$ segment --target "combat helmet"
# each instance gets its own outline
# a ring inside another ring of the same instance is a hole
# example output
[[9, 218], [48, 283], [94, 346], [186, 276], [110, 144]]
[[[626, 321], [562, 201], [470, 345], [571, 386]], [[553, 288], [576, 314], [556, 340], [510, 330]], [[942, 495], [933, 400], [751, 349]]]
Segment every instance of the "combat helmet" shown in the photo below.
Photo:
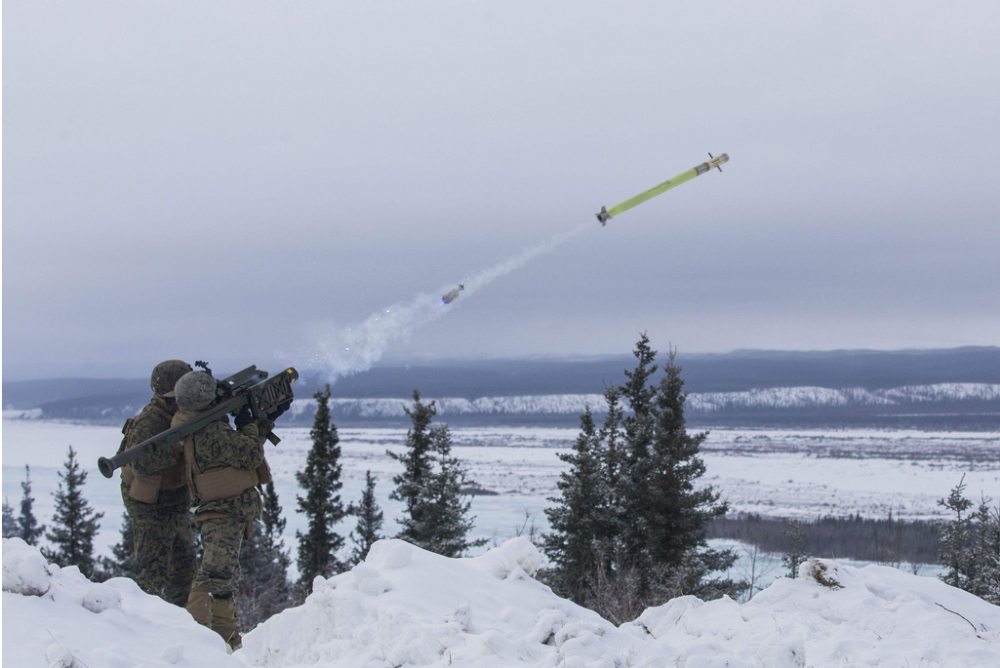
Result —
[[170, 398], [174, 396], [174, 388], [177, 381], [185, 374], [192, 371], [192, 367], [185, 362], [178, 360], [167, 360], [157, 365], [154, 369], [151, 375], [150, 386], [152, 391], [157, 395], [163, 397]]
[[217, 381], [210, 375], [203, 371], [190, 371], [182, 376], [177, 382], [174, 391], [175, 397], [178, 407], [182, 410], [199, 411], [208, 407], [216, 398]]

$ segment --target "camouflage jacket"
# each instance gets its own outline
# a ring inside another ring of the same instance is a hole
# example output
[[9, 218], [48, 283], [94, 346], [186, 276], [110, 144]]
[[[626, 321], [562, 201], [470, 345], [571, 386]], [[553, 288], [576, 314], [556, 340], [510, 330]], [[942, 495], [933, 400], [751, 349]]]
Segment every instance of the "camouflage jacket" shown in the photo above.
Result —
[[[165, 415], [173, 415], [176, 411], [176, 405], [155, 394], [145, 409], [134, 417], [125, 444], [126, 450], [170, 428], [172, 422]], [[171, 447], [161, 447], [130, 464], [134, 472], [143, 475], [151, 475], [163, 469], [183, 461]], [[187, 488], [172, 490], [161, 490], [155, 503], [142, 505], [153, 506], [160, 510], [175, 512], [186, 512], [190, 505]], [[127, 496], [128, 486], [122, 482], [123, 494]], [[137, 504], [142, 502], [129, 499]]]
[[[256, 469], [264, 460], [263, 442], [273, 426], [273, 422], [262, 420], [259, 425], [251, 422], [238, 431], [229, 426], [228, 418], [224, 417], [193, 434], [195, 462], [199, 470], [204, 471], [212, 468], [227, 466], [249, 471]], [[234, 497], [204, 502], [197, 507], [196, 514], [219, 513], [232, 517], [240, 521], [247, 521], [257, 518], [261, 511], [260, 496], [255, 488], [251, 488]]]

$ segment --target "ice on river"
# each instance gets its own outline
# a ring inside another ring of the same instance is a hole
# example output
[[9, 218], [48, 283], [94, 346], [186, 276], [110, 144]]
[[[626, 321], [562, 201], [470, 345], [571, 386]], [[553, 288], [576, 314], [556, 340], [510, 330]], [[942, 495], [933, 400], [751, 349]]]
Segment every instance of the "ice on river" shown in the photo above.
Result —
[[[928, 432], [897, 430], [779, 430], [713, 429], [702, 450], [707, 467], [705, 481], [719, 488], [735, 510], [774, 516], [811, 518], [829, 514], [883, 516], [892, 508], [895, 515], [910, 518], [939, 517], [937, 503], [965, 474], [969, 497], [1000, 496], [1000, 432]], [[577, 430], [556, 428], [488, 428], [454, 428], [455, 454], [465, 462], [477, 484], [498, 494], [473, 498], [477, 536], [507, 538], [529, 517], [539, 530], [546, 527], [543, 511], [564, 465], [556, 455], [569, 449]], [[38, 517], [46, 523], [52, 512], [52, 494], [68, 445], [72, 444], [91, 473], [85, 493], [95, 507], [105, 513], [97, 548], [100, 553], [116, 542], [122, 507], [118, 483], [104, 479], [96, 470], [97, 457], [114, 453], [122, 436], [112, 427], [28, 420], [3, 419], [3, 494], [15, 505], [19, 499], [24, 463], [31, 464]], [[401, 508], [387, 498], [399, 466], [385, 451], [402, 451], [406, 429], [340, 429], [344, 474], [343, 501], [358, 500], [368, 468], [378, 477], [377, 494], [387, 516], [386, 533], [391, 536], [396, 530], [392, 519]], [[295, 530], [303, 528], [302, 518], [294, 512], [297, 489], [293, 473], [303, 466], [310, 443], [307, 428], [279, 429], [283, 442], [277, 447], [266, 446], [287, 519], [286, 544], [293, 545]]]

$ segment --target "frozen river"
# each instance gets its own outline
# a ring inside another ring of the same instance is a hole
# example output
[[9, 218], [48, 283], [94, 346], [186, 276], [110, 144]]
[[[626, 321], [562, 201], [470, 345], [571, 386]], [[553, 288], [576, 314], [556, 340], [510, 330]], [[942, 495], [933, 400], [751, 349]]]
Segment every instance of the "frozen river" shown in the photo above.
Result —
[[[936, 504], [965, 474], [968, 497], [1000, 496], [1000, 432], [938, 432], [862, 430], [773, 430], [713, 429], [702, 451], [708, 469], [704, 481], [717, 487], [735, 510], [774, 516], [810, 518], [859, 512], [865, 516], [883, 516], [892, 508], [895, 515], [910, 518], [931, 518], [940, 514]], [[554, 428], [490, 428], [454, 428], [454, 454], [465, 462], [474, 481], [497, 495], [474, 497], [475, 536], [507, 538], [528, 518], [542, 531], [547, 527], [543, 513], [564, 465], [556, 455], [569, 449], [577, 430]], [[97, 457], [115, 453], [122, 435], [113, 427], [14, 419], [3, 419], [3, 496], [17, 507], [24, 464], [31, 464], [37, 516], [47, 523], [53, 510], [52, 496], [68, 446], [72, 444], [91, 473], [84, 492], [94, 506], [105, 513], [97, 549], [104, 554], [117, 541], [122, 507], [117, 480], [107, 481], [95, 470]], [[406, 433], [404, 429], [341, 429], [345, 503], [359, 499], [366, 469], [378, 476], [378, 496], [386, 515], [385, 533], [392, 535], [400, 505], [387, 499], [400, 465], [387, 456], [386, 450], [401, 451]], [[279, 429], [280, 447], [266, 446], [288, 523], [285, 540], [294, 546], [295, 531], [304, 527], [303, 518], [295, 512], [295, 471], [302, 467], [310, 444], [307, 429]], [[345, 535], [354, 524], [350, 520], [341, 528]]]

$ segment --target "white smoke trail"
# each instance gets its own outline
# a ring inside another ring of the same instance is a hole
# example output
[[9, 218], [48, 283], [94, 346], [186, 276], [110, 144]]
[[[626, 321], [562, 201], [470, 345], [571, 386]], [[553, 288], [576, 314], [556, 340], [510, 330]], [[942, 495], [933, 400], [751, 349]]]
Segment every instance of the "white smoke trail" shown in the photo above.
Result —
[[[425, 326], [447, 313], [451, 309], [442, 303], [441, 294], [456, 287], [455, 282], [434, 293], [419, 293], [409, 302], [399, 302], [374, 313], [361, 323], [341, 328], [330, 329], [320, 333], [317, 343], [317, 351], [309, 365], [327, 376], [332, 383], [338, 378], [368, 370], [381, 359], [389, 345], [398, 341], [405, 342], [417, 328]], [[551, 251], [591, 226], [583, 225], [573, 230], [554, 236], [546, 242], [527, 248], [517, 255], [502, 261], [465, 280], [460, 299], [466, 300], [481, 288], [521, 267], [531, 260]]]

